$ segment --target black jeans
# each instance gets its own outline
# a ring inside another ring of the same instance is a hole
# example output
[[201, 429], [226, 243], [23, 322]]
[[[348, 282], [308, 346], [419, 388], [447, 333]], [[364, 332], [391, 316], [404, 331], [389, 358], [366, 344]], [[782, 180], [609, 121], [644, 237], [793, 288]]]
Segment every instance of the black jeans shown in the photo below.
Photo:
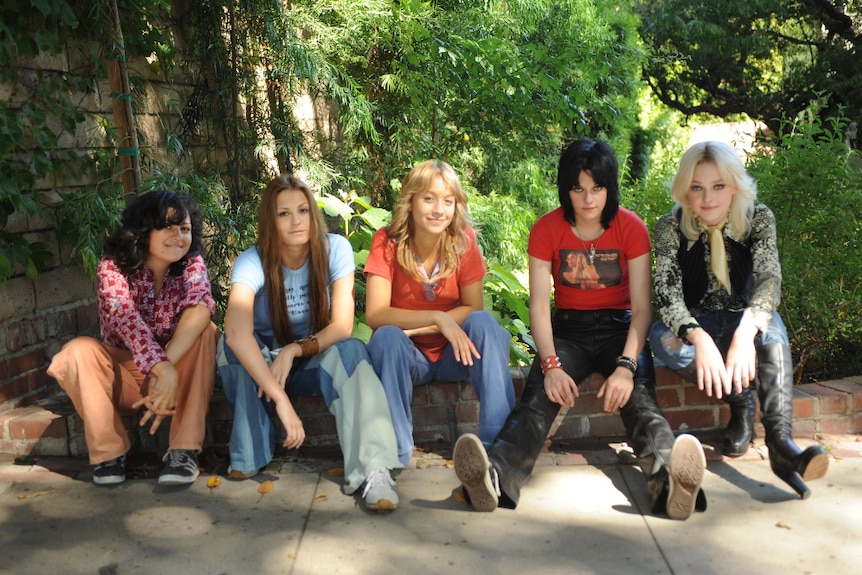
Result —
[[[500, 506], [514, 508], [518, 502], [521, 488], [532, 472], [551, 425], [562, 407], [548, 398], [544, 388], [544, 376], [541, 370], [541, 358], [536, 357], [531, 367], [520, 404], [513, 410], [488, 453], [490, 460], [500, 479], [501, 495]], [[600, 372], [606, 379], [616, 368], [615, 360], [623, 351], [630, 324], [631, 312], [624, 310], [557, 310], [553, 320], [553, 331], [556, 350], [565, 371], [578, 385], [594, 372]], [[619, 410], [630, 442], [650, 478], [666, 475], [666, 469], [674, 439], [671, 428], [656, 404], [654, 371], [651, 353], [647, 345], [638, 359], [638, 369], [632, 394], [628, 402]]]

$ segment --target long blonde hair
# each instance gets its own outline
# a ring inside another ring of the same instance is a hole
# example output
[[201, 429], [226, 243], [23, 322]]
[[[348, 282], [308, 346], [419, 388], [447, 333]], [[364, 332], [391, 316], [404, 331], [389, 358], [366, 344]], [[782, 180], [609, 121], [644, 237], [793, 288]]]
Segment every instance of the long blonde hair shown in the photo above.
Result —
[[682, 211], [680, 226], [685, 236], [691, 240], [697, 239], [702, 231], [695, 214], [688, 202], [687, 193], [691, 185], [695, 168], [703, 162], [712, 162], [727, 185], [735, 185], [738, 189], [731, 202], [728, 216], [729, 236], [738, 241], [742, 241], [750, 234], [751, 218], [757, 193], [756, 182], [747, 172], [741, 159], [732, 146], [720, 141], [707, 141], [692, 145], [683, 155], [680, 161], [678, 170], [671, 185], [671, 195], [677, 204], [674, 208], [674, 212]]
[[283, 190], [294, 190], [302, 192], [308, 201], [310, 214], [309, 290], [310, 325], [314, 333], [330, 323], [329, 303], [327, 293], [327, 283], [329, 275], [329, 260], [325, 224], [316, 200], [307, 184], [291, 174], [284, 174], [272, 179], [264, 189], [259, 207], [258, 222], [258, 246], [265, 276], [265, 287], [268, 297], [268, 311], [276, 339], [281, 347], [296, 339], [288, 313], [281, 259], [281, 238], [277, 222], [277, 197]]
[[440, 246], [440, 267], [438, 279], [449, 276], [459, 268], [461, 257], [469, 248], [469, 239], [468, 230], [476, 231], [476, 227], [470, 218], [467, 206], [468, 199], [453, 168], [445, 162], [438, 160], [428, 160], [418, 164], [407, 174], [402, 183], [401, 193], [396, 206], [392, 221], [388, 228], [389, 237], [395, 242], [396, 259], [401, 267], [414, 279], [421, 282], [428, 281], [419, 271], [413, 244], [415, 231], [412, 213], [413, 200], [416, 195], [428, 191], [434, 178], [440, 176], [448, 189], [455, 197], [455, 212], [451, 223], [442, 235]]

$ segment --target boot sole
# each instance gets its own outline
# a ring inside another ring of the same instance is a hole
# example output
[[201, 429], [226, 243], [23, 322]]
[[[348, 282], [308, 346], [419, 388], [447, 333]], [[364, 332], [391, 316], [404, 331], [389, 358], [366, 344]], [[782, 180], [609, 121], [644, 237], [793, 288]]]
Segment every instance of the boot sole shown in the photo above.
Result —
[[678, 436], [674, 444], [668, 465], [669, 479], [669, 490], [666, 510], [669, 517], [675, 520], [685, 520], [689, 518], [695, 509], [696, 498], [705, 473], [706, 461], [702, 446], [696, 438], [687, 434]]
[[829, 455], [825, 453], [820, 453], [822, 454], [815, 455], [809, 462], [802, 475], [803, 481], [810, 481], [822, 478], [826, 475], [829, 465]]
[[483, 512], [492, 512], [498, 507], [499, 499], [493, 487], [490, 476], [490, 464], [485, 450], [477, 436], [470, 434], [465, 434], [457, 440], [453, 454], [453, 461], [456, 474], [463, 485], [474, 509]]

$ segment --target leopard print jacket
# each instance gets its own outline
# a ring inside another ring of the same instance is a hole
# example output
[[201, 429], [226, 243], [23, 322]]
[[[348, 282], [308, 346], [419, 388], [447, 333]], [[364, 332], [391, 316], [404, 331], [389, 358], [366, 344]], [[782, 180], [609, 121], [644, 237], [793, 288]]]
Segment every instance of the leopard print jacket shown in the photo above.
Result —
[[655, 291], [662, 321], [677, 335], [684, 326], [697, 325], [696, 318], [712, 311], [750, 312], [754, 324], [761, 332], [765, 330], [780, 300], [781, 270], [777, 249], [775, 217], [766, 205], [756, 203], [752, 217], [750, 235], [739, 243], [730, 237], [726, 227], [725, 237], [731, 274], [732, 294], [721, 287], [710, 268], [710, 251], [708, 237], [705, 230], [698, 240], [690, 241], [681, 233], [678, 217], [680, 207], [662, 217], [656, 225], [654, 237], [656, 260]]

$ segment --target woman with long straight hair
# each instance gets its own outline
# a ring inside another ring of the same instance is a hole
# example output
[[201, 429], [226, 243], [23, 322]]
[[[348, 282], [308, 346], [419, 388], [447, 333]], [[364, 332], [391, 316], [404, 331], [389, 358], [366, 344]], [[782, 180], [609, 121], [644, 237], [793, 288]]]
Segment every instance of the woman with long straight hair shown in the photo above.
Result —
[[370, 364], [364, 343], [351, 337], [354, 320], [354, 263], [352, 249], [345, 237], [327, 233], [321, 212], [309, 187], [293, 175], [283, 175], [270, 180], [263, 193], [259, 209], [258, 244], [240, 254], [233, 267], [223, 338], [219, 342], [218, 367], [228, 400], [234, 408], [234, 421], [231, 435], [229, 479], [244, 479], [254, 476], [273, 458], [276, 434], [270, 418], [269, 403], [286, 431], [282, 446], [292, 449], [301, 447], [307, 434], [288, 396], [321, 394], [335, 418], [345, 466], [345, 493], [352, 494], [360, 488], [368, 508], [384, 512], [397, 508], [398, 496], [389, 470], [400, 467], [396, 456], [395, 437], [382, 386]]

